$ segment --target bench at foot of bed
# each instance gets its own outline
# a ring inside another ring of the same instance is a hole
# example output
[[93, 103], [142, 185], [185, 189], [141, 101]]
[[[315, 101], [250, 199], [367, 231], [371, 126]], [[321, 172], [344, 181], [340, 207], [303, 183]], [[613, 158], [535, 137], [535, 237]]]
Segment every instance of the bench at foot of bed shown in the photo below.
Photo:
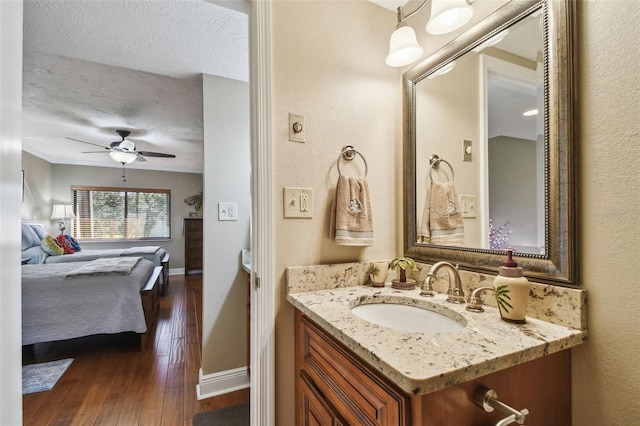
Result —
[[160, 295], [163, 296], [166, 294], [169, 284], [169, 266], [170, 254], [166, 253], [161, 262], [162, 268], [162, 272], [160, 284]]

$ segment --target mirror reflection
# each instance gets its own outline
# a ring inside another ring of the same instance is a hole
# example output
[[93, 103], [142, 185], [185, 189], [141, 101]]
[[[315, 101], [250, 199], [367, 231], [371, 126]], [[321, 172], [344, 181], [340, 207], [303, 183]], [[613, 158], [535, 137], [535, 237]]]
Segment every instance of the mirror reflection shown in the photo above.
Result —
[[522, 253], [545, 254], [545, 169], [544, 122], [544, 68], [542, 15], [540, 8], [419, 81], [415, 85], [415, 165], [416, 175], [415, 212], [417, 243], [496, 250], [512, 247]]

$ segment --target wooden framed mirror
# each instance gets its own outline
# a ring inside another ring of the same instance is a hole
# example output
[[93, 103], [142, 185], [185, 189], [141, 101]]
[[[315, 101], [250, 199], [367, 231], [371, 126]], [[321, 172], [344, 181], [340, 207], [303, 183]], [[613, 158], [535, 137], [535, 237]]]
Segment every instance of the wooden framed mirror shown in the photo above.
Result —
[[[514, 247], [516, 260], [531, 280], [564, 285], [576, 285], [576, 172], [574, 152], [575, 48], [574, 2], [567, 0], [512, 0], [403, 75], [404, 205], [405, 255], [426, 263], [444, 260], [458, 264], [461, 269], [495, 274], [506, 256], [506, 247]], [[428, 229], [432, 183], [438, 180], [452, 181], [455, 175], [456, 194], [465, 201], [457, 206], [464, 212], [463, 240], [424, 238], [424, 228]], [[434, 154], [445, 161], [446, 167], [432, 168]], [[529, 110], [529, 117], [521, 115]]]

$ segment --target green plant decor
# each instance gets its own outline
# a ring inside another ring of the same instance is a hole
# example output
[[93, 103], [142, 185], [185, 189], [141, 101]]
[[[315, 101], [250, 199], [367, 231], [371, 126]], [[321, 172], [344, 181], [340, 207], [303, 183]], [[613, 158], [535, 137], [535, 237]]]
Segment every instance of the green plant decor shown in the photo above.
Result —
[[203, 200], [203, 195], [202, 191], [199, 191], [199, 193], [195, 195], [190, 196], [184, 199], [184, 201], [187, 205], [192, 206], [193, 206], [196, 211], [199, 211], [202, 206]]
[[389, 265], [390, 269], [400, 268], [400, 275], [398, 281], [403, 283], [407, 283], [406, 273], [406, 269], [410, 267], [413, 271], [417, 269], [415, 262], [412, 258], [406, 257], [397, 257], [392, 260]]
[[509, 302], [511, 298], [509, 294], [510, 290], [509, 290], [507, 285], [501, 285], [495, 288], [495, 295], [498, 306], [499, 305], [500, 309], [507, 313], [509, 312], [509, 308], [514, 308]]

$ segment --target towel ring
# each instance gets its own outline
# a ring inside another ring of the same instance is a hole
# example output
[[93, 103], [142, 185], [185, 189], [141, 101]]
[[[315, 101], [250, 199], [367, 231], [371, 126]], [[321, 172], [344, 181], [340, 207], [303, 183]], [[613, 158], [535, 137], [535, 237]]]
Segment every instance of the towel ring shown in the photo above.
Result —
[[433, 169], [438, 169], [441, 162], [443, 162], [448, 165], [450, 169], [452, 174], [451, 177], [451, 181], [453, 182], [455, 178], [455, 174], [453, 168], [449, 162], [441, 158], [438, 155], [434, 154], [430, 157], [429, 162], [431, 167], [429, 173], [429, 177], [433, 183], [433, 179], [432, 174]]
[[351, 161], [355, 158], [356, 154], [360, 156], [364, 162], [365, 168], [365, 176], [369, 175], [368, 174], [368, 166], [366, 160], [363, 155], [359, 152], [351, 145], [347, 145], [342, 148], [342, 150], [338, 158], [336, 164], [339, 175], [342, 175], [340, 168], [340, 160], [341, 158], [347, 161]]

